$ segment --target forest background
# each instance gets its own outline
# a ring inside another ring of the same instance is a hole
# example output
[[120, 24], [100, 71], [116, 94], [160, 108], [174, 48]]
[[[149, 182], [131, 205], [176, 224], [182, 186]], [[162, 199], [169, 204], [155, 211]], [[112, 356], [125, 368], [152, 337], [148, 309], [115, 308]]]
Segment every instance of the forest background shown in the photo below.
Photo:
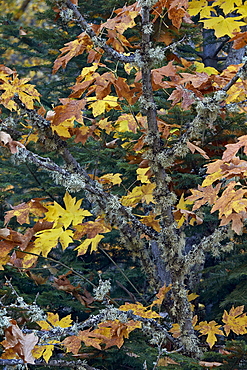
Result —
[[246, 270], [246, 118], [246, 6], [243, 1], [138, 1], [113, 1], [77, 2], [11, 1], [1, 5], [0, 32], [1, 133], [0, 164], [1, 310], [0, 318], [2, 355], [0, 361], [3, 368], [47, 368], [52, 367], [91, 369], [199, 369], [217, 367], [224, 369], [247, 369], [246, 345], [247, 319], [244, 310], [247, 295]]

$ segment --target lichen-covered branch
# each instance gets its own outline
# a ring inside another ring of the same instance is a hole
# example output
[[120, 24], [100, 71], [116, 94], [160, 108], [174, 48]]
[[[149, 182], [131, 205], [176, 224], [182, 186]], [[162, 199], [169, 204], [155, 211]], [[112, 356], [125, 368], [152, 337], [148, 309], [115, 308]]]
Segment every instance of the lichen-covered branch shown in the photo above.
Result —
[[134, 62], [134, 54], [131, 54], [127, 56], [123, 54], [118, 52], [105, 43], [107, 42], [102, 38], [96, 35], [96, 34], [81, 14], [76, 6], [69, 0], [65, 0], [64, 3], [68, 8], [72, 10], [74, 18], [74, 19], [77, 23], [87, 34], [89, 36], [96, 47], [99, 47], [104, 50], [105, 53], [112, 58], [112, 60], [121, 62], [125, 63], [129, 63]]
[[230, 251], [233, 247], [234, 244], [232, 242], [228, 242], [225, 246], [220, 243], [231, 237], [231, 233], [228, 226], [224, 226], [226, 227], [217, 228], [212, 234], [205, 237], [196, 245], [192, 246], [192, 248], [187, 255], [185, 261], [184, 269], [189, 273], [192, 267], [197, 264], [203, 264], [205, 261], [205, 252], [210, 251], [213, 255], [217, 256], [222, 250], [226, 251]]
[[[19, 148], [18, 152], [15, 155], [15, 159], [20, 162], [30, 162], [48, 171], [49, 175], [53, 178], [56, 183], [62, 185], [68, 190], [75, 192], [82, 190], [86, 191], [89, 197], [89, 199], [92, 203], [96, 203], [102, 211], [103, 210], [106, 215], [107, 219], [111, 224], [116, 226], [123, 232], [123, 236], [129, 239], [133, 243], [134, 238], [138, 238], [139, 232], [145, 233], [145, 234], [153, 239], [157, 239], [158, 233], [150, 227], [143, 224], [133, 215], [129, 209], [121, 204], [117, 196], [104, 192], [100, 184], [92, 180], [88, 181], [88, 175], [84, 176], [84, 171], [72, 172], [59, 166], [54, 162], [48, 158], [45, 158], [33, 153], [25, 148]], [[136, 240], [136, 244], [140, 243], [140, 240]]]

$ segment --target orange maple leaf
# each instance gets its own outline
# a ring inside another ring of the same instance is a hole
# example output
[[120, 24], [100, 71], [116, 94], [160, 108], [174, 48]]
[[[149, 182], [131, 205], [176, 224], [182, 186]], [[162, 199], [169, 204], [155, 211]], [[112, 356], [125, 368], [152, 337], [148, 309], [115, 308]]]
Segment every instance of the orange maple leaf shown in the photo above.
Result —
[[47, 213], [47, 208], [43, 206], [41, 202], [39, 202], [45, 198], [35, 198], [30, 200], [30, 201], [26, 203], [22, 203], [16, 206], [12, 206], [13, 210], [7, 211], [5, 217], [5, 224], [9, 222], [12, 217], [16, 216], [17, 218], [17, 222], [21, 225], [25, 223], [29, 224], [30, 223], [29, 214], [31, 213], [36, 216], [41, 217], [43, 216], [46, 211]]
[[211, 205], [215, 203], [216, 199], [217, 199], [219, 190], [220, 190], [221, 184], [217, 184], [215, 188], [212, 185], [204, 187], [198, 186], [198, 190], [194, 189], [189, 189], [192, 193], [192, 195], [186, 198], [188, 200], [195, 201], [194, 205], [193, 206], [192, 211], [194, 211], [198, 209], [203, 205], [207, 203]]
[[93, 44], [90, 38], [86, 33], [87, 32], [82, 32], [78, 37], [77, 35], [77, 39], [65, 44], [65, 48], [64, 46], [61, 50], [60, 48], [61, 53], [59, 57], [55, 60], [53, 70], [53, 74], [57, 72], [60, 67], [65, 68], [67, 64], [72, 58], [81, 54], [86, 50], [89, 51], [93, 46]]

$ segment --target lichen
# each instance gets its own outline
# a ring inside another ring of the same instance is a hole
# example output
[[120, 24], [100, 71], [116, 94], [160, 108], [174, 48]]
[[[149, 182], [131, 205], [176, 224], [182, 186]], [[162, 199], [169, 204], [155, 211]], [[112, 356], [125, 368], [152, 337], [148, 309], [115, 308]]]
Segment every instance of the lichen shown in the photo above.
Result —
[[149, 8], [153, 6], [157, 1], [158, 0], [138, 0], [138, 5], [142, 7], [147, 7]]
[[148, 23], [148, 24], [143, 25], [143, 30], [144, 34], [152, 34], [153, 30], [153, 26], [152, 23]]
[[103, 281], [100, 275], [99, 283], [98, 287], [94, 288], [93, 290], [94, 294], [94, 298], [99, 301], [103, 301], [105, 297], [109, 292], [111, 288], [111, 285], [110, 280], [107, 280]]
[[72, 192], [78, 192], [83, 189], [84, 189], [86, 185], [84, 180], [82, 176], [78, 174], [74, 173], [68, 174], [70, 175], [66, 175], [56, 172], [52, 173], [51, 174], [51, 175], [57, 185], [58, 184], [63, 185], [67, 191]]

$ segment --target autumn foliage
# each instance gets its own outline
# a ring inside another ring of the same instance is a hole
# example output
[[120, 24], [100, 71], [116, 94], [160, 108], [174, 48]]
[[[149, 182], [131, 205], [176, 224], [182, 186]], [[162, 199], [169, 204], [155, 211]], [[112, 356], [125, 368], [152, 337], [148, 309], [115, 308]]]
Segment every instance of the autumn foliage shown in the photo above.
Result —
[[[70, 367], [83, 358], [92, 362], [84, 368], [93, 370], [94, 358], [107, 356], [107, 350], [117, 347], [130, 357], [140, 356], [125, 349], [125, 344], [137, 331], [152, 338], [149, 345], [157, 351], [153, 369], [160, 367], [182, 368], [178, 358], [170, 355], [180, 352], [187, 358], [192, 358], [199, 368], [208, 368], [225, 365], [231, 352], [225, 350], [226, 340], [247, 334], [247, 318], [243, 305], [233, 305], [222, 313], [221, 319], [207, 321], [206, 314], [200, 314], [200, 296], [192, 292], [196, 287], [191, 282], [194, 271], [202, 271], [209, 252], [216, 256], [234, 249], [235, 237], [244, 235], [247, 216], [247, 136], [241, 129], [237, 137], [223, 124], [237, 113], [245, 115], [247, 65], [246, 58], [241, 53], [247, 43], [246, 28], [247, 9], [242, 0], [229, 1], [171, 0], [140, 0], [114, 10], [109, 18], [101, 22], [90, 22], [84, 17], [76, 0], [58, 0], [53, 2], [54, 22], [64, 22], [70, 27], [76, 26], [81, 29], [76, 38], [66, 43], [54, 61], [50, 76], [59, 77], [76, 57], [84, 61], [66, 95], [50, 106], [42, 103], [42, 96], [29, 77], [20, 77], [16, 69], [0, 64], [0, 81], [2, 116], [0, 127], [1, 156], [13, 156], [15, 164], [23, 163], [32, 164], [49, 175], [51, 183], [63, 187], [63, 194], [45, 195], [9, 207], [4, 216], [4, 224], [0, 231], [0, 270], [12, 269], [28, 276], [36, 285], [49, 284], [79, 302], [89, 317], [82, 322], [53, 311], [49, 301], [44, 308], [35, 303], [26, 303], [8, 278], [5, 284], [14, 292], [16, 301], [8, 305], [3, 304], [3, 311], [0, 315], [0, 328], [3, 335], [1, 360], [18, 360], [20, 364], [52, 364], [59, 348]], [[103, 252], [114, 262], [114, 252], [118, 249], [127, 251], [140, 264], [147, 281], [146, 291], [140, 292], [123, 272], [133, 290], [132, 294], [125, 288], [133, 302], [124, 302], [111, 296], [110, 282], [102, 280], [101, 275], [97, 287], [89, 271], [86, 275], [63, 263], [64, 252], [75, 252], [75, 259], [92, 258]], [[52, 265], [47, 266], [52, 275], [52, 282], [34, 273], [41, 260], [65, 268], [66, 272], [60, 275]], [[208, 33], [214, 38], [214, 45], [221, 45], [209, 58], [198, 40]], [[179, 183], [178, 174], [192, 176], [195, 171], [192, 167], [193, 161], [200, 181], [190, 187]], [[208, 348], [227, 356], [222, 362], [202, 361], [201, 357]], [[103, 152], [113, 164], [110, 172], [105, 170], [104, 159], [95, 166], [91, 148], [96, 156]], [[193, 45], [196, 57], [190, 58], [182, 54], [181, 48]], [[227, 63], [239, 52], [242, 56], [241, 62]], [[14, 117], [18, 134], [14, 134], [9, 118]], [[70, 276], [76, 276], [81, 280], [76, 285], [70, 282]], [[215, 215], [213, 224], [203, 220], [209, 215]], [[54, 258], [53, 251], [59, 251], [59, 259]], [[83, 288], [82, 281], [94, 289]], [[83, 164], [81, 153], [87, 158]]]

